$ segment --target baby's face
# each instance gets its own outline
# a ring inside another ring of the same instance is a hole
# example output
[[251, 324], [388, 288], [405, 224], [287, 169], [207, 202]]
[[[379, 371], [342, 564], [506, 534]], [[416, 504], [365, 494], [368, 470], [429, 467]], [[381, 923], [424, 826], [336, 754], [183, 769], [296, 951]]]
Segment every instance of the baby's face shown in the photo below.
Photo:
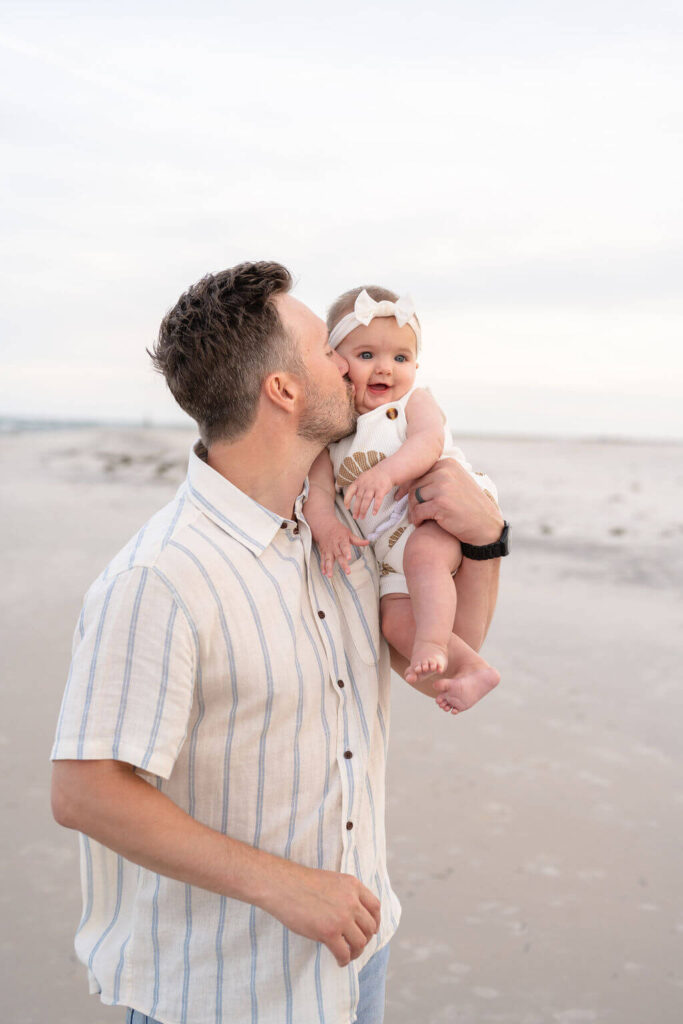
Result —
[[348, 375], [355, 388], [355, 407], [359, 415], [403, 397], [413, 385], [417, 368], [415, 335], [408, 323], [399, 328], [395, 317], [375, 317], [368, 326], [358, 326], [341, 342], [336, 351], [349, 363]]

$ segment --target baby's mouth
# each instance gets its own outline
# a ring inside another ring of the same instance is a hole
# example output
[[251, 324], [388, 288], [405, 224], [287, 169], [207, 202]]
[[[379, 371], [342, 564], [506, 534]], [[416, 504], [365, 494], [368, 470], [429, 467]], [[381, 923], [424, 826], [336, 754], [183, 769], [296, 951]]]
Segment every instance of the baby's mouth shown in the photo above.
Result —
[[368, 390], [372, 393], [376, 394], [380, 394], [384, 392], [388, 389], [389, 385], [381, 383], [377, 383], [368, 385]]

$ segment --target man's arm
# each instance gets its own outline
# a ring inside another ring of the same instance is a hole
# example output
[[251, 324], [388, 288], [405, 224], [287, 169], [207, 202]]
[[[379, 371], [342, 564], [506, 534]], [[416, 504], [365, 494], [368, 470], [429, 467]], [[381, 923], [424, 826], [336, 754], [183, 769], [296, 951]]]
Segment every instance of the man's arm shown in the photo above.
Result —
[[[503, 529], [504, 520], [497, 505], [481, 489], [462, 465], [455, 459], [443, 459], [438, 462], [421, 478], [410, 485], [409, 514], [412, 523], [417, 526], [427, 519], [433, 519], [444, 529], [463, 542], [479, 546], [497, 541]], [[463, 557], [457, 576], [458, 598], [454, 632], [475, 650], [479, 650], [483, 644], [493, 616], [498, 594], [500, 558], [477, 562]], [[423, 502], [416, 502], [415, 491], [419, 487]], [[406, 488], [401, 488], [396, 496], [407, 493]]]
[[[483, 643], [493, 615], [497, 596], [500, 559], [495, 559], [479, 562], [463, 558], [457, 574], [458, 601], [454, 632], [475, 650], [479, 650]], [[393, 670], [403, 678], [410, 662], [394, 648], [390, 646], [391, 664]], [[409, 684], [416, 690], [433, 699], [436, 695], [431, 679], [423, 681], [419, 679]], [[411, 608], [404, 610], [406, 632], [414, 628], [414, 621]]]
[[55, 760], [52, 779], [52, 808], [55, 819], [63, 826], [79, 830], [133, 862], [155, 872], [260, 907], [295, 932], [327, 945], [341, 967], [358, 957], [380, 925], [380, 904], [377, 898], [353, 876], [305, 867], [226, 836], [196, 821], [137, 774], [131, 764], [112, 760]]

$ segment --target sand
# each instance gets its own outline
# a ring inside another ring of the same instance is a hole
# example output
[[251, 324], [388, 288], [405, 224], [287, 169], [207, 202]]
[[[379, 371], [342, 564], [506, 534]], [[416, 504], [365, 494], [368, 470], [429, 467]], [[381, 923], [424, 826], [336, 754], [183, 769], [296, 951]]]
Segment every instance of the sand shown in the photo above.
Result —
[[[679, 1024], [683, 1019], [683, 746], [679, 738], [683, 708], [683, 446], [462, 438], [469, 459], [496, 479], [512, 530], [512, 556], [504, 562], [499, 607], [484, 653], [503, 672], [501, 686], [479, 706], [459, 717], [448, 716], [395, 676], [388, 795], [390, 870], [405, 911], [389, 967], [386, 1024]], [[12, 433], [0, 437], [0, 508], [3, 542], [1, 641], [4, 714], [0, 734], [3, 753], [2, 1019], [20, 1024], [122, 1024], [123, 1012], [88, 996], [84, 970], [74, 957], [71, 940], [81, 912], [76, 836], [53, 823], [49, 807], [49, 754], [81, 597], [91, 580], [134, 530], [171, 495], [182, 477], [191, 435], [181, 430], [92, 430]]]

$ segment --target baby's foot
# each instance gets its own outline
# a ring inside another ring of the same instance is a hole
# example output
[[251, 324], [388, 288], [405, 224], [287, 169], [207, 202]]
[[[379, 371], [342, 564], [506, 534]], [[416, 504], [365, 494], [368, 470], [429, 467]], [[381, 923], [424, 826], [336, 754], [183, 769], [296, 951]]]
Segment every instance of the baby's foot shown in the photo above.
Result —
[[406, 681], [413, 684], [419, 680], [423, 681], [443, 674], [446, 670], [448, 663], [448, 654], [447, 647], [432, 642], [415, 639], [411, 653], [410, 665], [405, 672]]
[[461, 671], [451, 678], [444, 678], [434, 681], [433, 686], [438, 695], [436, 699], [437, 704], [445, 711], [455, 714], [470, 708], [480, 700], [496, 686], [500, 679], [499, 671], [488, 665], [482, 658], [463, 667]]

